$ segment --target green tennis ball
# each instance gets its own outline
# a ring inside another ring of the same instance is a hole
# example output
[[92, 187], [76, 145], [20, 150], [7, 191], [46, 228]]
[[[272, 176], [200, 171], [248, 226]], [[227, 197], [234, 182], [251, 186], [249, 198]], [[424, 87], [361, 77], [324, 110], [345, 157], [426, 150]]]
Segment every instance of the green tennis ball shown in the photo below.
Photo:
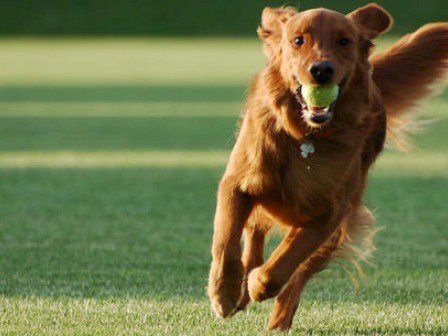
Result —
[[303, 85], [301, 93], [303, 98], [309, 107], [316, 107], [320, 108], [328, 106], [335, 102], [338, 97], [339, 93], [339, 85], [327, 86], [321, 86]]

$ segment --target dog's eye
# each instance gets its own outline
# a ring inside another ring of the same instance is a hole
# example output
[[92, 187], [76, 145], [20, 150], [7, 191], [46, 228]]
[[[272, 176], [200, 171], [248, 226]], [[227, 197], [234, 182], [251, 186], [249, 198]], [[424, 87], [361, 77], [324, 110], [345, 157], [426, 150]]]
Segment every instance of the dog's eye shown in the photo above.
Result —
[[350, 42], [350, 40], [346, 38], [341, 38], [339, 41], [340, 46], [347, 46]]
[[305, 41], [303, 36], [299, 36], [294, 39], [294, 43], [299, 46], [304, 44]]

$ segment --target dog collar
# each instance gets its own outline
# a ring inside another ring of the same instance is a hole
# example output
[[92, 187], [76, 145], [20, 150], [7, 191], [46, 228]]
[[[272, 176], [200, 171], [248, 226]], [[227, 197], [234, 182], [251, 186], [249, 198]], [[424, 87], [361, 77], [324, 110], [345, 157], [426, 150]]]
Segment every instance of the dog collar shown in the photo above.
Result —
[[312, 131], [308, 133], [306, 133], [304, 138], [307, 140], [318, 139], [324, 139], [332, 136], [338, 132], [338, 129], [330, 125], [329, 125], [328, 129], [323, 130], [322, 128], [315, 130]]
[[318, 129], [308, 133], [304, 135], [304, 140], [301, 144], [300, 146], [301, 156], [306, 159], [310, 155], [314, 153], [315, 152], [315, 148], [313, 143], [313, 139], [323, 139], [328, 138], [332, 136], [338, 132], [338, 129], [335, 128], [330, 126], [331, 127], [327, 130], [323, 131], [322, 129]]

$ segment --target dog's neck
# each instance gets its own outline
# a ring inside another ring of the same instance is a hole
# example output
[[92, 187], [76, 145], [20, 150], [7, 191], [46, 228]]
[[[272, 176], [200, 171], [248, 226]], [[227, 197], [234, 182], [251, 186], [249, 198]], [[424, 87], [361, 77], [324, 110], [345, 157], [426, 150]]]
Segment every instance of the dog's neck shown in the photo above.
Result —
[[341, 130], [337, 128], [331, 124], [330, 124], [323, 128], [317, 128], [310, 131], [304, 135], [305, 140], [320, 139], [324, 139], [332, 137], [334, 135], [340, 131]]

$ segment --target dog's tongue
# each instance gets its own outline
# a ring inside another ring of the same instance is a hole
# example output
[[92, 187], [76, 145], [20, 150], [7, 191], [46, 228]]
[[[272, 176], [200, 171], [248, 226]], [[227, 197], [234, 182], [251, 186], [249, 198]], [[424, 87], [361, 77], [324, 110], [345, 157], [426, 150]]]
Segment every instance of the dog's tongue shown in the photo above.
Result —
[[326, 113], [328, 110], [328, 106], [326, 107], [309, 107], [310, 111], [313, 113], [319, 114], [324, 113]]

